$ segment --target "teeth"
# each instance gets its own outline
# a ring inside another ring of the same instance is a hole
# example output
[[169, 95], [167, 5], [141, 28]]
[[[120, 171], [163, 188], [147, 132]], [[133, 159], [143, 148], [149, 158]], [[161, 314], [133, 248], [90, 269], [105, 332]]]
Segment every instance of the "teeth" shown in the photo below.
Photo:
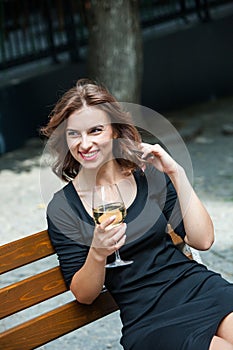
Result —
[[96, 151], [92, 151], [94, 152], [90, 152], [87, 154], [82, 154], [84, 158], [90, 158], [96, 154], [98, 152]]

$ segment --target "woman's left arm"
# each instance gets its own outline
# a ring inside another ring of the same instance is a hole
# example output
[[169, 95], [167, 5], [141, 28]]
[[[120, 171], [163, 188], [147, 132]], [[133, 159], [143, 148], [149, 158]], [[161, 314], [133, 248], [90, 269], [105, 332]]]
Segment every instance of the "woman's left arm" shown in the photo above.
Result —
[[[210, 248], [214, 241], [214, 230], [212, 221], [206, 209], [196, 194], [189, 181], [184, 170], [159, 144], [152, 145], [143, 143], [142, 142], [141, 147], [143, 154], [142, 158], [147, 158], [147, 161], [153, 165], [160, 171], [165, 173], [169, 176], [177, 193], [182, 214], [183, 221], [186, 233], [184, 240], [190, 246], [199, 250], [206, 250]], [[151, 154], [151, 157], [147, 157]]]

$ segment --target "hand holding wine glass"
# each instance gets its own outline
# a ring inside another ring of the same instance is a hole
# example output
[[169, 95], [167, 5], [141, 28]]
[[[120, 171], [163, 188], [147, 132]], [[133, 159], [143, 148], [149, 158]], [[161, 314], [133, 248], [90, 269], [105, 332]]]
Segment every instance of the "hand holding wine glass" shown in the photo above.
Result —
[[[113, 185], [95, 186], [93, 192], [93, 203], [92, 205], [93, 209], [93, 213], [94, 219], [97, 225], [101, 225], [101, 224], [106, 222], [106, 220], [110, 220], [109, 224], [105, 227], [106, 235], [108, 230], [116, 227], [122, 223], [126, 215], [126, 209], [119, 190], [118, 186], [114, 183]], [[106, 265], [106, 267], [114, 267], [128, 265], [134, 261], [124, 261], [121, 259], [118, 249], [115, 252], [116, 257], [115, 261], [111, 263]], [[118, 242], [113, 242], [111, 243], [115, 244]], [[113, 235], [115, 232], [113, 229]]]

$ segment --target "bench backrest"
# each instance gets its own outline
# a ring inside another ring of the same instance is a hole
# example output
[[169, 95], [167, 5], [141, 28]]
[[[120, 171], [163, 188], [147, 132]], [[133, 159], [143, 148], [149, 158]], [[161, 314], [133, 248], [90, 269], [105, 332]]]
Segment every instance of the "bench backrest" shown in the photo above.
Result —
[[[74, 300], [64, 304], [54, 309], [42, 314], [2, 332], [0, 335], [0, 349], [9, 350], [23, 349], [26, 350], [33, 349], [61, 336], [68, 333], [117, 310], [117, 306], [113, 299], [107, 291], [103, 291], [92, 305], [83, 305]], [[13, 314], [49, 299], [67, 291], [59, 266], [57, 266], [2, 288], [0, 291], [0, 319], [7, 317]], [[55, 253], [50, 241], [47, 231], [46, 230], [4, 245], [0, 247], [0, 275], [12, 270], [49, 256]], [[182, 245], [181, 240], [171, 232], [173, 240], [176, 245]]]
[[[26, 350], [35, 348], [106, 315], [118, 309], [108, 292], [103, 292], [92, 305], [82, 305], [75, 301], [69, 302], [53, 310], [38, 316], [24, 323], [7, 330], [0, 334], [0, 349], [22, 349]], [[0, 314], [1, 319], [67, 291], [61, 272], [58, 266], [0, 289], [0, 299], [1, 301]], [[0, 272], [1, 274], [43, 258], [55, 253], [46, 230], [35, 234], [7, 244], [0, 247]]]

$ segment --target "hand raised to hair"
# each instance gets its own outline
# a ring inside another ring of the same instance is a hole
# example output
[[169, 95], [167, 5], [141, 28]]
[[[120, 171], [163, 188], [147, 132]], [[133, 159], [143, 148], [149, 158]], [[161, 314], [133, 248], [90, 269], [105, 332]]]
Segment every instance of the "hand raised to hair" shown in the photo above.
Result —
[[150, 145], [152, 144], [145, 143], [141, 143], [140, 148], [140, 149], [143, 153], [142, 158], [146, 159], [147, 162], [150, 163], [155, 166], [158, 170], [167, 174], [167, 175], [171, 175], [177, 172], [178, 168], [180, 165], [158, 144]]

